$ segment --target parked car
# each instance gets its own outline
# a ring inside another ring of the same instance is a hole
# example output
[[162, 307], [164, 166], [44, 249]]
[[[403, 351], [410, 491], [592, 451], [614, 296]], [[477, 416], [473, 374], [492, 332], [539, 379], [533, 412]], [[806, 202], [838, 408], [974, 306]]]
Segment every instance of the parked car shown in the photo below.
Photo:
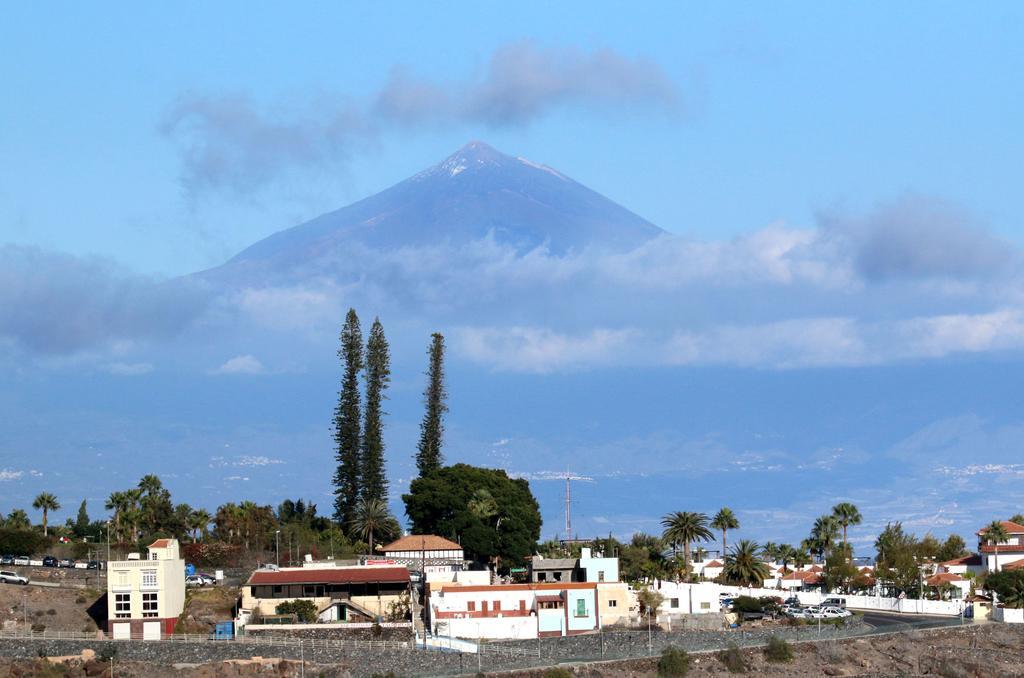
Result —
[[817, 606], [813, 606], [804, 609], [803, 612], [804, 617], [810, 619], [817, 619], [824, 618], [824, 614], [821, 608]]
[[830, 597], [821, 602], [820, 605], [822, 607], [833, 607], [846, 608], [846, 599], [839, 597]]
[[837, 619], [852, 616], [852, 613], [844, 608], [833, 606], [829, 606], [827, 607], [822, 607], [822, 617], [828, 619]]
[[76, 563], [74, 559], [65, 558], [58, 561], [58, 567], [63, 568], [74, 568]]
[[203, 573], [197, 573], [193, 576], [200, 577], [203, 581], [205, 585], [215, 585], [216, 581], [215, 577], [209, 574]]
[[793, 606], [800, 607], [801, 604], [799, 598], [796, 596], [790, 596], [784, 600], [783, 605], [788, 606]]
[[781, 610], [782, 614], [788, 617], [795, 618], [804, 617], [804, 609], [797, 605], [785, 605]]
[[25, 577], [17, 574], [17, 573], [9, 571], [0, 571], [0, 583], [27, 585], [30, 581]]
[[43, 557], [42, 563], [44, 567], [54, 567], [52, 568], [58, 567], [58, 561], [55, 557], [47, 555]]
[[89, 561], [87, 565], [87, 569], [99, 569], [100, 565], [98, 561], [92, 560], [93, 561]]
[[27, 556], [15, 556], [13, 563], [16, 566], [28, 566], [30, 563], [30, 558]]
[[14, 565], [14, 555], [4, 555], [0, 556], [0, 565], [5, 565], [9, 566]]
[[724, 598], [720, 598], [720, 606], [724, 609], [728, 609], [732, 607], [733, 603], [733, 599], [729, 597]]
[[201, 587], [206, 585], [206, 582], [204, 578], [198, 575], [190, 575], [185, 578], [185, 583], [187, 587]]

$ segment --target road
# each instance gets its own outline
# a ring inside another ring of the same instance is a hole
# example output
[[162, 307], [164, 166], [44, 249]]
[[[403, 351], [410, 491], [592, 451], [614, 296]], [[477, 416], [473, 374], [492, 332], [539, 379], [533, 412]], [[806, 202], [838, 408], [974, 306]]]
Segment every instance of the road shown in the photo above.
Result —
[[865, 622], [882, 632], [894, 632], [926, 629], [960, 625], [961, 621], [959, 617], [932, 616], [926, 615], [914, 615], [873, 611], [863, 611], [863, 617]]

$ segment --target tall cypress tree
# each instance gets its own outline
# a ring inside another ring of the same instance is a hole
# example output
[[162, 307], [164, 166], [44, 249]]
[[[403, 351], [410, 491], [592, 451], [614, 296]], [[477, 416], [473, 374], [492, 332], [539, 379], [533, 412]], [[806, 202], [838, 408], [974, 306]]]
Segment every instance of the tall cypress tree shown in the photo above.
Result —
[[389, 348], [380, 319], [375, 317], [367, 342], [365, 374], [366, 394], [361, 456], [360, 498], [365, 500], [376, 499], [386, 502], [388, 497], [388, 489], [384, 458], [384, 444], [382, 434], [382, 401], [387, 398], [384, 392], [390, 383], [390, 363]]
[[343, 364], [343, 373], [338, 403], [334, 415], [334, 433], [337, 467], [334, 477], [335, 495], [335, 519], [340, 522], [343, 528], [347, 528], [354, 514], [354, 508], [358, 500], [360, 485], [360, 451], [361, 429], [359, 376], [363, 366], [363, 353], [362, 336], [358, 317], [354, 309], [349, 308], [340, 336], [340, 347], [337, 353]]
[[421, 432], [416, 459], [417, 466], [421, 477], [441, 467], [443, 463], [442, 449], [444, 429], [443, 416], [447, 409], [446, 401], [447, 393], [444, 384], [444, 337], [439, 333], [434, 333], [428, 351], [429, 359], [428, 382], [424, 395], [426, 410], [421, 425]]

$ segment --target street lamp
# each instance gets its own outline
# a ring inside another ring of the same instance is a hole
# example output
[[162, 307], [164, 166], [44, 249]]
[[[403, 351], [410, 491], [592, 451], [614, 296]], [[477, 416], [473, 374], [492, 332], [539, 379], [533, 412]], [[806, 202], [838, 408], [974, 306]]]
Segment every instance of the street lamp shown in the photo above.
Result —
[[110, 558], [110, 520], [106, 521], [107, 551], [107, 564], [109, 564]]
[[275, 530], [275, 554], [276, 564], [279, 568], [279, 540], [280, 530]]

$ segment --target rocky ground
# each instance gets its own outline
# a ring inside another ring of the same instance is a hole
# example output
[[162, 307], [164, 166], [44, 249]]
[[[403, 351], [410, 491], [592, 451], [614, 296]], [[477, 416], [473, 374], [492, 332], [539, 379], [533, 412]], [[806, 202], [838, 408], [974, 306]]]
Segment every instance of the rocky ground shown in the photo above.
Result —
[[[1024, 676], [1024, 629], [999, 624], [980, 624], [974, 626], [814, 643], [792, 644], [793, 660], [786, 662], [768, 662], [762, 649], [750, 649], [737, 652], [746, 673], [752, 675], [785, 676], [941, 676], [949, 678]], [[196, 676], [203, 678], [229, 678], [253, 676], [298, 676], [303, 672], [299, 662], [268, 658], [199, 664], [170, 665], [115, 661], [115, 675], [126, 678]], [[0, 674], [15, 676], [110, 676], [110, 663], [87, 653], [87, 657], [0, 660]], [[657, 676], [656, 661], [645, 659], [506, 672], [491, 674], [520, 678], [600, 678], [616, 676], [643, 678]], [[723, 655], [713, 654], [692, 654], [689, 676], [732, 676]], [[305, 662], [305, 674], [336, 677], [368, 674], [367, 666], [321, 665]]]
[[[93, 616], [100, 612], [95, 609], [105, 591], [92, 588], [48, 588], [32, 586], [0, 585], [0, 629], [20, 630], [25, 628], [26, 622], [37, 631], [56, 631], [95, 632], [98, 628]], [[101, 618], [107, 614], [103, 609]]]

